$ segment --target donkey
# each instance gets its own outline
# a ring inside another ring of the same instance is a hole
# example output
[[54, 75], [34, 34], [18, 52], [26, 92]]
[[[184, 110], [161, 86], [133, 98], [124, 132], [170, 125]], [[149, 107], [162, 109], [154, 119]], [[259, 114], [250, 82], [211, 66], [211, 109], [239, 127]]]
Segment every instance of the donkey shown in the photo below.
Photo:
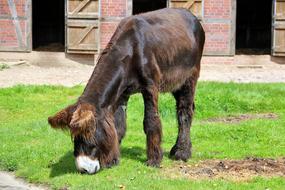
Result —
[[144, 102], [144, 118], [143, 125], [147, 140], [147, 166], [159, 167], [163, 154], [161, 146], [162, 134], [161, 122], [158, 111], [158, 98], [159, 92], [171, 92], [176, 100], [177, 115], [179, 130], [177, 140], [170, 152], [170, 156], [175, 159], [187, 161], [191, 155], [190, 129], [195, 106], [194, 101], [195, 89], [200, 70], [200, 63], [204, 46], [205, 36], [204, 30], [196, 17], [186, 9], [175, 9], [167, 8], [125, 18], [121, 21], [107, 46], [100, 56], [97, 64], [82, 94], [74, 104], [69, 106], [48, 119], [49, 124], [54, 128], [66, 129], [70, 130], [74, 143], [74, 153], [76, 166], [79, 172], [92, 174], [97, 172], [102, 168], [110, 167], [119, 163], [119, 145], [125, 134], [126, 128], [126, 108], [130, 95], [141, 92]]

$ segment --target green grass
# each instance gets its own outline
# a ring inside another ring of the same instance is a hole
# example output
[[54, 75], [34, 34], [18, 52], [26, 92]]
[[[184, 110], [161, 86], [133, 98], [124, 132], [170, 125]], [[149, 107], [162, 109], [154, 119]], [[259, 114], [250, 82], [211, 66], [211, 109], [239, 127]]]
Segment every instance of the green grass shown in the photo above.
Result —
[[2, 70], [10, 68], [7, 64], [3, 63], [0, 62], [0, 71], [2, 71]]
[[[224, 180], [188, 180], [181, 178], [172, 179], [167, 177], [163, 169], [156, 169], [145, 166], [146, 157], [145, 150], [145, 137], [142, 126], [143, 114], [143, 102], [140, 95], [132, 96], [128, 108], [128, 125], [127, 134], [121, 146], [121, 160], [120, 165], [109, 169], [105, 169], [94, 175], [80, 175], [75, 168], [73, 154], [73, 146], [70, 136], [67, 132], [56, 131], [50, 128], [47, 123], [47, 117], [76, 100], [83, 90], [82, 85], [71, 88], [47, 86], [18, 86], [11, 88], [0, 89], [0, 169], [4, 170], [15, 171], [18, 176], [24, 177], [30, 182], [47, 184], [51, 187], [57, 189], [67, 187], [71, 189], [120, 189], [120, 184], [129, 189], [232, 189], [285, 189], [285, 178], [279, 178], [266, 179], [261, 177], [245, 182], [236, 182]], [[285, 84], [261, 84], [207, 83], [201, 82], [198, 86], [196, 101], [196, 113], [192, 129], [193, 157], [190, 163], [208, 159], [242, 159], [248, 156], [274, 158], [285, 157]], [[165, 94], [160, 96], [160, 112], [163, 124], [163, 148], [165, 152], [164, 159], [162, 163], [162, 167], [172, 167], [176, 162], [168, 158], [169, 151], [175, 141], [177, 133], [175, 110], [175, 103], [171, 95]], [[279, 118], [275, 120], [257, 119], [234, 124], [200, 122], [208, 118], [236, 115], [243, 113], [269, 113], [277, 113]]]

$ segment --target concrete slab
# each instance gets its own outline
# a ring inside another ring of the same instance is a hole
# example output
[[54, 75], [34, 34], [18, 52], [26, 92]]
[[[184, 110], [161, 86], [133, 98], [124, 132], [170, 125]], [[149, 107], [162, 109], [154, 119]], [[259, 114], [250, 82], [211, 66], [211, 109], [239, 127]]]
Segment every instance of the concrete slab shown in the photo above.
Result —
[[47, 190], [47, 188], [45, 187], [40, 187], [30, 184], [29, 184], [23, 180], [19, 178], [16, 178], [13, 174], [6, 172], [0, 172], [0, 189], [3, 190]]

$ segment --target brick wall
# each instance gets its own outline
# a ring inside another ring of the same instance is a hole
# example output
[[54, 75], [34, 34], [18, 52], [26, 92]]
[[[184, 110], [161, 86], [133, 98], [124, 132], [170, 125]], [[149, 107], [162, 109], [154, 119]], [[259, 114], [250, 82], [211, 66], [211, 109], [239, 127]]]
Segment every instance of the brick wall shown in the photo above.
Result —
[[[6, 0], [0, 0], [0, 50], [4, 51], [8, 51], [27, 50], [28, 42], [27, 35], [27, 31], [28, 25], [26, 17], [28, 13], [25, 12], [25, 10], [29, 5], [25, 4], [29, 1], [25, 0], [21, 0], [13, 1], [14, 5], [9, 7], [8, 1]], [[14, 8], [15, 13], [13, 16], [13, 9]], [[17, 26], [18, 28], [18, 34], [17, 31]]]
[[101, 13], [100, 32], [100, 50], [104, 49], [107, 44], [115, 31], [116, 28], [121, 19], [123, 19], [127, 14], [127, 0], [101, 0]]
[[0, 20], [1, 29], [0, 30], [0, 47], [16, 47], [18, 46], [18, 42], [15, 28], [13, 23], [12, 20]]
[[210, 54], [215, 55], [216, 53], [221, 54], [227, 55], [230, 47], [230, 28], [229, 24], [219, 23], [208, 23], [204, 24], [204, 29], [206, 33], [205, 53]]
[[[234, 43], [231, 38], [232, 34], [232, 27], [234, 27], [231, 22], [232, 16], [231, 8], [233, 0], [204, 0], [203, 20], [203, 24], [206, 34], [205, 55], [229, 55], [233, 54], [231, 47], [232, 43]], [[103, 49], [111, 38], [120, 20], [128, 15], [128, 4], [131, 0], [101, 0], [101, 11], [100, 38], [100, 48]], [[16, 32], [15, 22], [13, 21], [9, 7], [6, 0], [0, 0], [0, 48], [7, 50], [19, 47], [20, 46]], [[25, 12], [26, 2], [29, 0], [14, 0], [17, 12], [17, 16], [21, 30], [22, 40], [22, 45], [27, 47], [27, 37], [26, 30], [28, 24], [25, 19], [28, 13]]]
[[8, 5], [8, 4], [7, 0], [0, 0], [0, 15], [7, 15], [7, 16], [11, 15], [10, 12]]
[[[232, 0], [204, 0], [204, 13], [202, 21], [206, 34], [205, 55], [229, 55], [233, 54], [233, 50], [231, 48], [232, 43], [231, 39], [232, 35], [232, 28], [233, 26], [231, 22], [232, 16], [231, 8], [232, 6]], [[101, 14], [103, 18], [109, 18], [112, 22], [106, 23], [102, 22], [101, 27], [101, 49], [103, 49], [109, 40], [115, 30], [120, 18], [126, 17], [126, 4], [129, 0], [101, 0]], [[117, 19], [116, 21], [112, 21], [115, 16]]]
[[231, 39], [232, 35], [232, 28], [233, 26], [231, 21], [232, 19], [232, 14], [231, 10], [232, 4], [232, 0], [204, 0], [204, 11], [203, 24], [206, 34], [205, 54], [210, 55], [230, 55], [233, 53], [231, 47], [232, 43]]
[[126, 0], [101, 0], [101, 16], [104, 17], [122, 17], [126, 16]]
[[204, 0], [204, 17], [205, 19], [209, 18], [222, 19], [230, 19], [231, 17], [231, 0]]
[[101, 34], [100, 43], [101, 49], [104, 49], [108, 43], [113, 34], [114, 33], [119, 22], [113, 21], [114, 22], [108, 21], [110, 22], [101, 22], [100, 27], [101, 25]]

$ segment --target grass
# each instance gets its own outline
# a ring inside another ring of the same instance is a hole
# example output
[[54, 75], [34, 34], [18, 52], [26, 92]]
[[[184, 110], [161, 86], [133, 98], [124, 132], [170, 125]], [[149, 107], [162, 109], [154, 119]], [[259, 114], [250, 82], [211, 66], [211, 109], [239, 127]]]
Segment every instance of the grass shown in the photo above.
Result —
[[10, 68], [7, 64], [3, 63], [0, 62], [0, 71], [2, 71], [2, 70]]
[[[285, 189], [285, 178], [279, 178], [266, 179], [261, 177], [245, 182], [236, 182], [224, 180], [189, 180], [181, 178], [168, 178], [163, 169], [156, 169], [145, 166], [146, 155], [145, 150], [145, 137], [142, 126], [143, 114], [143, 102], [140, 95], [132, 96], [128, 108], [128, 127], [127, 134], [121, 146], [121, 165], [109, 169], [105, 169], [94, 175], [82, 175], [76, 172], [72, 153], [73, 147], [70, 136], [67, 132], [56, 131], [50, 128], [47, 123], [47, 117], [69, 104], [75, 101], [82, 91], [84, 87], [78, 86], [71, 88], [48, 86], [16, 86], [16, 87], [0, 89], [0, 170], [15, 171], [16, 175], [26, 178], [29, 182], [46, 184], [55, 189], [65, 188], [74, 189], [133, 189], [241, 189]], [[200, 160], [213, 159], [242, 159], [248, 156], [275, 158], [285, 156], [285, 84], [260, 84], [208, 83], [203, 82], [198, 85], [196, 100], [196, 112], [192, 130], [193, 157], [189, 163], [194, 163]], [[171, 95], [165, 94], [160, 96], [160, 112], [163, 124], [163, 148], [165, 152], [164, 159], [162, 163], [163, 167], [171, 167], [177, 163], [168, 158], [169, 151], [175, 141], [177, 133], [175, 110], [175, 103]], [[208, 118], [234, 115], [245, 113], [269, 113], [276, 113], [280, 119], [274, 120], [257, 119], [234, 124], [212, 123], [200, 122]]]

